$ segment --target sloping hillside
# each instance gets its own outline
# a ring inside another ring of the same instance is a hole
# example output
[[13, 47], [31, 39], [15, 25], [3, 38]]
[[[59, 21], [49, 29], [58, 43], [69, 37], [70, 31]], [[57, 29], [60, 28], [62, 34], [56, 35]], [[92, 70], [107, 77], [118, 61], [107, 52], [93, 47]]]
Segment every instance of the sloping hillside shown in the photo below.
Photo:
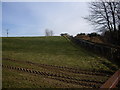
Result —
[[[21, 87], [26, 88], [26, 87], [30, 88], [43, 87], [41, 88], [47, 87], [51, 87], [55, 88], [60, 87], [62, 88], [67, 87], [67, 88], [72, 87], [91, 87], [91, 88], [95, 87], [99, 87], [108, 79], [111, 74], [110, 72], [112, 72], [111, 67], [118, 68], [115, 64], [113, 64], [106, 59], [93, 54], [79, 47], [72, 44], [67, 40], [63, 37], [58, 36], [54, 36], [52, 37], [15, 37], [3, 38], [3, 44], [2, 42], [3, 47], [2, 51], [3, 55], [3, 87]], [[110, 67], [106, 65], [107, 63], [112, 66]]]

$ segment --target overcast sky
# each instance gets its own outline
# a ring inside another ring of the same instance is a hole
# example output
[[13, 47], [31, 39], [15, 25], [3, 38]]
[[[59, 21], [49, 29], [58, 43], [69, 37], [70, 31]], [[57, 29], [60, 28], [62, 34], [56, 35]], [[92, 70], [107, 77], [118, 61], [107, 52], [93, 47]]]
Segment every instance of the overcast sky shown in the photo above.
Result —
[[86, 2], [48, 2], [2, 2], [2, 35], [5, 36], [6, 36], [6, 29], [9, 29], [9, 36], [44, 36], [45, 34], [45, 29], [48, 29], [53, 30], [54, 34], [55, 35], [59, 35], [62, 33], [67, 33], [71, 35], [75, 35], [78, 33], [88, 33], [93, 32], [93, 30], [89, 23], [85, 20], [82, 18], [88, 15], [89, 13], [88, 3]]

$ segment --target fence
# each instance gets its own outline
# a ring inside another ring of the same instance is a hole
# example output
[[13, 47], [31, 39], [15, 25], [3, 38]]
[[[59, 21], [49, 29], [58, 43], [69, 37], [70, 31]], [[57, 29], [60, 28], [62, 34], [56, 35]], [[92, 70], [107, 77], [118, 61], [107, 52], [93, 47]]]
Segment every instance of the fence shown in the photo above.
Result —
[[117, 47], [113, 45], [108, 45], [104, 44], [96, 43], [81, 39], [70, 36], [68, 36], [69, 39], [75, 43], [87, 49], [99, 54], [115, 62], [120, 64], [120, 47]]
[[[85, 48], [95, 52], [104, 56], [110, 59], [115, 61], [116, 62], [120, 64], [120, 47], [117, 47], [113, 45], [109, 45], [96, 43], [81, 39], [70, 36], [64, 36], [68, 38], [75, 43]], [[120, 68], [119, 70], [114, 73], [116, 74], [112, 74], [114, 75], [110, 77], [100, 88], [100, 90], [103, 90], [101, 89], [106, 88], [110, 90], [112, 88], [116, 88], [118, 84], [119, 82], [120, 84]], [[118, 87], [119, 89], [119, 86]]]
[[109, 78], [100, 88], [100, 90], [103, 88], [108, 88], [110, 90], [112, 88], [117, 88], [117, 86], [120, 81], [120, 70], [116, 71], [114, 75]]

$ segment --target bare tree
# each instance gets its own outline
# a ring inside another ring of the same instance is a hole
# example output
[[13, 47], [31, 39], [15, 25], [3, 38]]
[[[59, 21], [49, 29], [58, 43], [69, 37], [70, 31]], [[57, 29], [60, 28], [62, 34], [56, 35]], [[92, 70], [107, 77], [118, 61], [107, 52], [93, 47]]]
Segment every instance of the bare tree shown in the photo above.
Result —
[[50, 36], [53, 36], [53, 32], [54, 31], [50, 30]]
[[53, 31], [48, 29], [45, 30], [45, 35], [48, 36], [53, 36]]
[[98, 31], [100, 31], [109, 30], [110, 32], [114, 30], [115, 31], [117, 30], [119, 25], [120, 25], [120, 1], [116, 2], [106, 2], [102, 0], [101, 2], [91, 2], [90, 5], [90, 10], [91, 14], [85, 18], [85, 19], [89, 20], [92, 24], [93, 25], [95, 26]]
[[49, 36], [49, 30], [47, 28], [45, 31], [45, 35], [48, 36]]
[[100, 2], [93, 2], [89, 3], [90, 7], [90, 15], [84, 18], [87, 19], [89, 21], [90, 21], [91, 24], [94, 25], [96, 30], [101, 32], [105, 32], [105, 36], [108, 41], [112, 43], [119, 44], [120, 44], [120, 1], [112, 2], [105, 2], [105, 0], [100, 0]]

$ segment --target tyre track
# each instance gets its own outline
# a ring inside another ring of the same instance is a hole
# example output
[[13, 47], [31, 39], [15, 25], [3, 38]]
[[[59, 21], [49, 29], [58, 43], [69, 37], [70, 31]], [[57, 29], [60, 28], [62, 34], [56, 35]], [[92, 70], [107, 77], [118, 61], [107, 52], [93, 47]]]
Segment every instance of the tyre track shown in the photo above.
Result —
[[34, 63], [29, 61], [20, 61], [13, 59], [5, 58], [1, 58], [4, 60], [8, 60], [16, 62], [25, 63], [31, 64], [41, 67], [49, 69], [52, 68], [58, 69], [62, 71], [65, 71], [78, 74], [86, 74], [91, 75], [95, 75], [99, 76], [97, 75], [102, 76], [108, 76], [108, 77], [113, 74], [110, 72], [101, 71], [97, 71], [91, 72], [93, 71], [82, 70], [75, 68], [68, 67], [60, 66], [53, 65], [43, 64]]
[[104, 83], [102, 82], [93, 81], [87, 80], [82, 79], [84, 80], [81, 79], [77, 79], [72, 77], [67, 77], [63, 75], [51, 73], [45, 72], [34, 70], [24, 68], [18, 67], [14, 67], [16, 66], [12, 67], [14, 66], [2, 65], [3, 68], [6, 68], [16, 70], [25, 72], [30, 73], [41, 75], [46, 76], [53, 79], [68, 83], [76, 84], [85, 86], [89, 86], [95, 88], [96, 86], [96, 88], [100, 86], [100, 85]]
[[75, 84], [83, 86], [87, 86], [93, 88], [99, 88], [102, 84], [89, 83], [79, 81], [79, 82], [73, 80], [69, 80], [57, 78], [51, 78], [53, 79], [64, 82], [69, 83]]

